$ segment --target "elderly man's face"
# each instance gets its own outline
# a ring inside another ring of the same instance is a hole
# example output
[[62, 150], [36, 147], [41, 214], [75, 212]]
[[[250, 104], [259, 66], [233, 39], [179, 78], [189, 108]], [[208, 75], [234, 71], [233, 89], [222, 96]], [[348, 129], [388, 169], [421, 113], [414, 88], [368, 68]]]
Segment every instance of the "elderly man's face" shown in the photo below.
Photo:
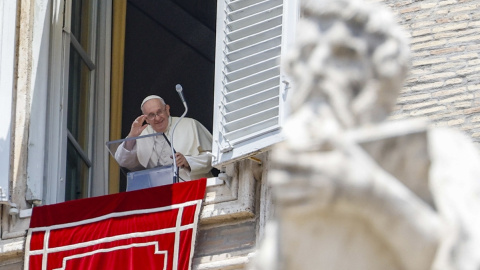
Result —
[[153, 129], [157, 132], [165, 132], [167, 128], [170, 114], [169, 109], [170, 109], [169, 105], [165, 105], [158, 99], [151, 99], [144, 104], [142, 108], [143, 113], [147, 116], [146, 122], [151, 125]]

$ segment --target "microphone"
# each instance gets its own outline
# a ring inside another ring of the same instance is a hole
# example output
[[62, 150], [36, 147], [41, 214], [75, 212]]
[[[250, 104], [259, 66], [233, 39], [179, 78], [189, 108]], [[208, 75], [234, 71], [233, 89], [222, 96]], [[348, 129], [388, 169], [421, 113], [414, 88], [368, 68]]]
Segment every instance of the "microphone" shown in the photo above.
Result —
[[184, 106], [186, 106], [186, 102], [183, 94], [183, 89], [181, 85], [179, 84], [176, 85], [176, 90], [180, 97], [182, 101], [183, 104], [184, 102]]
[[184, 117], [187, 113], [188, 112], [188, 108], [185, 100], [183, 94], [183, 89], [181, 85], [177, 84], [175, 88], [181, 99], [184, 105], [185, 109], [184, 113], [183, 113], [179, 119], [175, 124], [172, 130], [170, 141], [171, 141], [171, 148], [173, 159], [173, 171], [174, 169], [173, 176], [173, 180], [174, 184], [179, 182], [178, 168], [176, 164], [175, 151], [173, 145], [174, 133], [176, 128], [178, 124]]

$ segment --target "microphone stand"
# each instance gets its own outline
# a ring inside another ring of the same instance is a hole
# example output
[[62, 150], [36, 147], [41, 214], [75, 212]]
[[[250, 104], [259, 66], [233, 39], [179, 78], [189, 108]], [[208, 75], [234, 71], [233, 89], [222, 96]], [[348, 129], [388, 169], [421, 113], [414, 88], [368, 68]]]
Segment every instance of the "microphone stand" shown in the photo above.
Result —
[[185, 110], [184, 112], [179, 119], [175, 124], [172, 130], [170, 141], [171, 141], [171, 149], [173, 156], [173, 168], [174, 170], [173, 183], [178, 183], [179, 181], [179, 174], [177, 164], [176, 165], [175, 151], [173, 147], [174, 144], [173, 143], [174, 134], [176, 127], [180, 121], [184, 118], [188, 111], [188, 107], [185, 101], [182, 99]]

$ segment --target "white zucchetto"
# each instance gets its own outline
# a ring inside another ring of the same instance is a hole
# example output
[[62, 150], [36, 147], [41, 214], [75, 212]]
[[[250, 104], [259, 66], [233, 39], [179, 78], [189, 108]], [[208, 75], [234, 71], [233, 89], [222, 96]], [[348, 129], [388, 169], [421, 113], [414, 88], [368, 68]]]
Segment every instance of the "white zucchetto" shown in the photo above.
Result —
[[152, 99], [159, 99], [162, 103], [163, 104], [165, 105], [165, 101], [160, 96], [156, 95], [150, 95], [148, 96], [142, 101], [141, 106], [141, 110], [143, 109], [143, 105], [148, 101]]

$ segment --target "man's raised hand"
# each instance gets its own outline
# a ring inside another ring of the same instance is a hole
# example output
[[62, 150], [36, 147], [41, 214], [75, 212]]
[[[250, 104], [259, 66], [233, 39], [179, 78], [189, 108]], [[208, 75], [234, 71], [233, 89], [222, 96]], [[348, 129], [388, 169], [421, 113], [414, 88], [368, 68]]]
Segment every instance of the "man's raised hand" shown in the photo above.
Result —
[[[141, 115], [135, 119], [131, 126], [131, 129], [127, 137], [136, 137], [140, 136], [141, 132], [148, 126], [148, 124], [142, 125], [145, 120], [147, 116], [143, 115]], [[128, 150], [132, 150], [136, 142], [136, 140], [129, 140], [131, 141], [126, 141], [124, 145], [124, 148]]]
[[146, 115], [142, 115], [138, 117], [137, 117], [133, 123], [132, 123], [130, 132], [128, 135], [128, 137], [135, 137], [140, 136], [140, 135], [144, 129], [149, 125], [147, 124], [143, 124], [143, 123], [147, 117]]

